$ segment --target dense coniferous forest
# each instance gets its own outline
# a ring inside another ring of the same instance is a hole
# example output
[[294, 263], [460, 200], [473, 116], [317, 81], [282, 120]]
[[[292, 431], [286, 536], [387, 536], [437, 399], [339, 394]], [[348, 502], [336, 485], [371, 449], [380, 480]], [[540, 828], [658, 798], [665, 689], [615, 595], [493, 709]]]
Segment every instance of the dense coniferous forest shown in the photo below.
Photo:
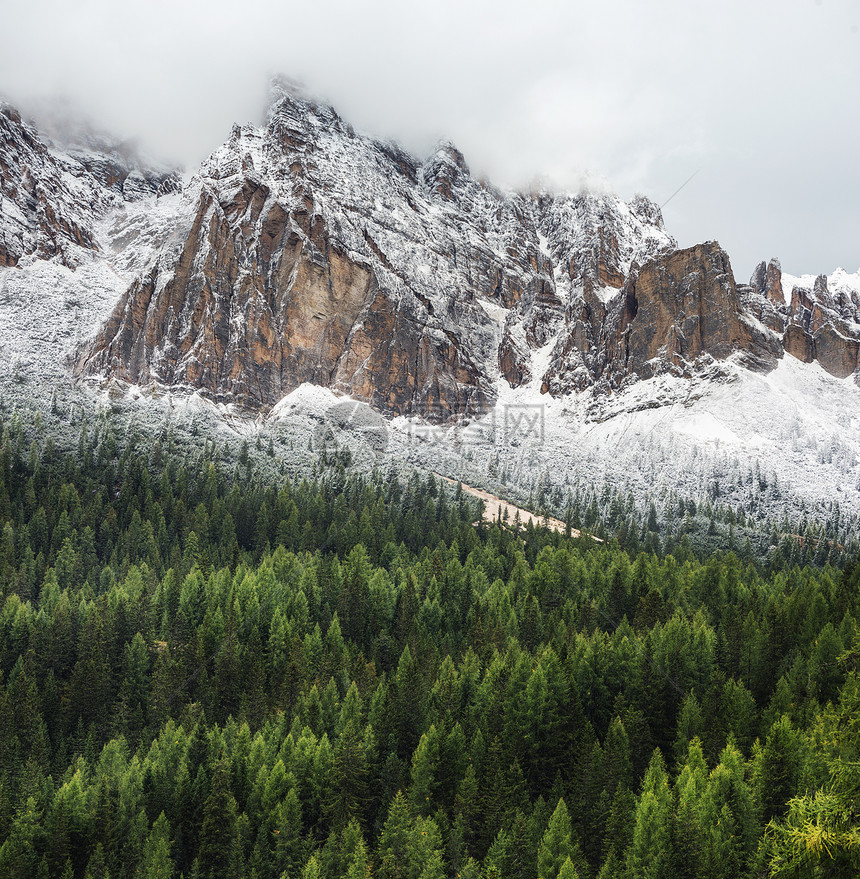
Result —
[[29, 443], [14, 419], [2, 428], [0, 479], [0, 877], [82, 879], [255, 877], [259, 879], [419, 879], [652, 877], [855, 876], [860, 868], [860, 691], [858, 687], [860, 567], [799, 567], [782, 558], [764, 568], [730, 553], [699, 560], [690, 552], [645, 551], [630, 543], [480, 523], [480, 511], [466, 495], [424, 476], [356, 475], [344, 451], [323, 455], [313, 481], [267, 483], [244, 451], [230, 468], [208, 442], [194, 458], [179, 456], [169, 443], [119, 442], [109, 429], [83, 433], [77, 454], [58, 453], [49, 439]]

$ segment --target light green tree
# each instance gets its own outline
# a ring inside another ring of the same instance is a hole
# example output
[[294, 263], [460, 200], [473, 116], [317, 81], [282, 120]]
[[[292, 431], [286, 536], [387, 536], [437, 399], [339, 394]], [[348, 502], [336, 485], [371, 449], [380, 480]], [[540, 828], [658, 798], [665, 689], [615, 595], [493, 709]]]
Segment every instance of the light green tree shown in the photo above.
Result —
[[581, 861], [581, 856], [578, 844], [574, 838], [569, 813], [564, 799], [560, 798], [556, 807], [538, 846], [537, 861], [537, 871], [540, 879], [558, 879], [561, 870], [566, 861], [570, 860], [574, 865]]
[[860, 636], [856, 636], [851, 652], [843, 657], [843, 662], [854, 667], [842, 687], [838, 706], [825, 714], [821, 723], [823, 738], [827, 748], [828, 781], [812, 793], [794, 798], [789, 802], [787, 814], [783, 820], [772, 820], [767, 828], [766, 841], [769, 848], [771, 874], [776, 877], [815, 879], [819, 877], [860, 875], [860, 678], [856, 669], [860, 653]]
[[633, 836], [627, 857], [626, 866], [628, 875], [637, 879], [655, 879], [668, 875], [671, 863], [671, 847], [670, 828], [673, 800], [663, 759], [659, 750], [655, 750], [646, 773], [641, 794], [635, 811]]

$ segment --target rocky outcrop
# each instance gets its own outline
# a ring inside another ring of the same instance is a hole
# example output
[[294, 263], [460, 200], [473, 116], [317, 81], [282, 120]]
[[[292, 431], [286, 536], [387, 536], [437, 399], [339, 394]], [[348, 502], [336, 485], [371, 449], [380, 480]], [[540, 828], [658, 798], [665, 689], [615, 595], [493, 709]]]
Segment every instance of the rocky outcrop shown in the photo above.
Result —
[[617, 360], [622, 346], [625, 369], [641, 375], [646, 374], [663, 359], [679, 367], [684, 361], [691, 362], [706, 353], [717, 359], [723, 359], [746, 344], [749, 334], [740, 319], [738, 297], [727, 256], [715, 242], [676, 252], [667, 258], [649, 263], [628, 285], [623, 300], [624, 315], [619, 323], [621, 338], [615, 352]]
[[756, 267], [750, 282], [750, 286], [763, 296], [774, 306], [778, 308], [783, 306], [785, 302], [781, 278], [782, 278], [781, 265], [778, 259], [774, 258], [767, 263], [763, 261]]
[[795, 324], [790, 324], [785, 330], [783, 341], [785, 351], [789, 354], [805, 363], [812, 363], [815, 359], [815, 347], [813, 338], [801, 327]]
[[829, 276], [824, 275], [790, 280], [785, 286], [780, 265], [776, 259], [767, 264], [763, 262], [758, 265], [751, 279], [745, 308], [769, 328], [782, 334], [782, 344], [787, 353], [805, 363], [817, 362], [828, 372], [840, 378], [855, 374], [860, 384], [858, 369], [858, 349], [860, 338], [860, 277], [847, 275], [841, 268]]
[[[781, 350], [768, 335], [743, 318], [739, 296], [728, 257], [717, 242], [708, 242], [676, 253], [648, 264], [628, 286], [624, 300], [627, 320], [620, 321], [626, 371], [645, 377], [666, 362], [678, 367], [694, 362], [704, 354], [720, 361], [737, 352], [750, 368], [768, 370], [775, 366]], [[616, 359], [620, 353], [619, 345], [616, 349]]]
[[16, 109], [6, 104], [0, 104], [0, 266], [15, 266], [25, 255], [43, 259], [57, 259], [72, 268], [97, 249], [95, 224], [110, 211], [125, 202], [179, 189], [179, 177], [173, 171], [150, 168], [128, 151], [103, 139], [85, 138], [83, 128], [75, 144], [53, 142], [25, 121]]
[[462, 153], [452, 144], [446, 141], [439, 145], [433, 156], [422, 168], [422, 179], [424, 186], [448, 201], [456, 201], [455, 194], [460, 180], [469, 177], [469, 170]]
[[511, 387], [519, 387], [532, 379], [530, 351], [521, 333], [517, 333], [515, 326], [507, 326], [499, 347], [499, 368], [501, 375]]
[[[621, 291], [602, 309], [589, 310], [585, 319], [577, 319], [572, 333], [565, 338], [544, 381], [544, 390], [556, 393], [573, 379], [584, 385], [593, 379], [609, 388], [617, 388], [631, 378], [648, 378], [670, 370], [683, 376], [705, 360], [722, 360], [736, 353], [747, 367], [765, 371], [774, 368], [783, 351], [775, 335], [744, 316], [728, 257], [715, 241], [656, 258], [631, 274]], [[587, 371], [569, 377], [562, 371], [571, 361], [570, 353], [575, 350], [586, 352]], [[586, 329], [590, 323], [598, 343], [593, 346]]]
[[826, 371], [838, 378], [845, 378], [856, 372], [858, 365], [858, 350], [860, 350], [860, 340], [842, 334], [830, 323], [819, 328], [812, 337], [815, 358]]
[[579, 391], [600, 384], [607, 364], [607, 347], [613, 329], [607, 322], [613, 307], [621, 298], [621, 289], [640, 265], [675, 251], [675, 241], [665, 233], [660, 207], [638, 195], [628, 205], [606, 196], [584, 194], [576, 197], [542, 197], [539, 202], [543, 226], [546, 230], [547, 249], [556, 267], [553, 275], [565, 291], [563, 316], [555, 323], [557, 330], [548, 368], [540, 378], [542, 391], [556, 395]]

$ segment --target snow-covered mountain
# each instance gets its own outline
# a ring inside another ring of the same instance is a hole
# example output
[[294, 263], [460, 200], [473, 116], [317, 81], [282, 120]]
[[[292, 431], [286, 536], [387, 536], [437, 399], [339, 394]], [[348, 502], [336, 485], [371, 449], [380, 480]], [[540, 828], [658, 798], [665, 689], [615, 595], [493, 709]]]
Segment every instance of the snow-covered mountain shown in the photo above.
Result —
[[186, 182], [102, 138], [48, 139], [6, 105], [0, 113], [0, 320], [2, 324], [0, 380], [46, 393], [76, 377], [74, 394], [127, 389], [173, 399], [189, 394], [272, 430], [313, 430], [337, 399], [361, 400], [388, 418], [386, 455], [477, 480], [490, 466], [522, 491], [533, 481], [570, 485], [571, 472], [624, 484], [640, 495], [654, 489], [704, 491], [718, 469], [732, 485], [764, 467], [808, 502], [831, 505], [837, 486], [844, 505], [860, 511], [860, 390], [856, 382], [860, 344], [860, 274], [790, 278], [774, 260], [757, 268], [749, 284], [736, 284], [728, 257], [715, 241], [681, 250], [664, 228], [659, 208], [642, 195], [627, 203], [610, 194], [507, 193], [473, 177], [460, 151], [444, 142], [425, 161], [354, 131], [335, 111], [278, 82], [263, 126], [238, 126]]
[[[589, 388], [602, 394], [666, 371], [685, 375], [737, 353], [751, 369], [772, 370], [785, 351], [842, 378], [857, 370], [857, 294], [841, 287], [831, 293], [823, 276], [808, 290], [796, 286], [788, 301], [779, 302], [780, 274], [777, 263], [757, 272], [752, 284], [737, 288], [727, 256], [715, 242], [681, 251], [664, 230], [659, 208], [642, 196], [627, 204], [612, 195], [555, 196], [505, 193], [473, 178], [460, 151], [444, 142], [426, 162], [356, 133], [331, 109], [279, 85], [264, 127], [235, 127], [228, 141], [206, 160], [183, 194], [194, 214], [182, 229], [183, 245], [161, 253], [128, 290], [114, 314], [78, 363], [80, 374], [119, 377], [134, 384], [191, 387], [217, 400], [265, 411], [305, 381], [361, 398], [387, 414], [419, 414], [439, 420], [486, 411], [499, 397], [500, 380], [515, 387], [540, 375], [542, 391], [556, 396]], [[553, 342], [546, 364], [534, 353]]]
[[674, 249], [656, 206], [641, 197], [629, 205], [614, 196], [536, 196], [502, 192], [472, 178], [462, 155], [450, 144], [443, 144], [423, 163], [394, 146], [358, 135], [332, 109], [280, 88], [263, 127], [235, 127], [229, 140], [206, 160], [184, 195], [195, 210], [182, 248], [163, 254], [130, 290], [77, 367], [85, 375], [118, 376], [132, 383], [192, 387], [219, 401], [267, 409], [304, 381], [362, 398], [389, 415], [419, 413], [438, 420], [484, 411], [497, 400], [500, 380], [516, 386], [533, 376], [532, 352], [594, 312], [582, 335], [596, 345], [609, 292], [621, 288], [633, 267]]

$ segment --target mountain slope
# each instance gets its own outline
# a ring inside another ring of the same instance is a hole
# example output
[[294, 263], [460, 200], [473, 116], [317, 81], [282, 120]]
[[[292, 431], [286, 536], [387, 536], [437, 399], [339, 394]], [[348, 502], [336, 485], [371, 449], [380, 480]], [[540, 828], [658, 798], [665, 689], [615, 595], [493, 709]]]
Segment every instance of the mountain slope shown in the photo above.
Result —
[[[639, 503], [678, 492], [711, 496], [717, 483], [725, 503], [750, 502], [754, 472], [773, 489], [759, 508], [766, 514], [814, 507], [825, 516], [838, 495], [844, 507], [860, 510], [857, 361], [860, 333], [860, 277], [839, 270], [828, 276], [789, 277], [774, 260], [758, 267], [749, 284], [736, 283], [728, 257], [715, 241], [678, 250], [653, 202], [593, 193], [570, 195], [508, 193], [473, 178], [462, 155], [446, 142], [425, 161], [357, 133], [332, 110], [279, 85], [264, 126], [239, 126], [185, 183], [102, 138], [49, 139], [5, 107], [1, 225], [6, 266], [0, 267], [0, 377], [7, 405], [39, 406], [58, 392], [70, 407], [104, 406], [103, 388], [149, 424], [168, 417], [182, 399], [206, 400], [216, 418], [242, 416], [240, 431], [261, 430], [294, 455], [330, 432], [372, 461], [407, 462], [506, 490], [525, 501], [539, 484], [561, 505], [572, 480], [631, 491]], [[338, 402], [365, 401], [389, 420], [364, 418], [374, 429], [366, 443]]]
[[76, 266], [85, 258], [84, 253], [100, 250], [93, 231], [96, 222], [125, 201], [133, 201], [158, 193], [167, 193], [179, 188], [179, 179], [172, 171], [147, 167], [128, 149], [81, 130], [73, 143], [59, 144], [43, 137], [10, 106], [0, 102], [0, 266], [16, 266], [23, 257], [32, 256], [42, 259], [56, 258], [65, 265]]

